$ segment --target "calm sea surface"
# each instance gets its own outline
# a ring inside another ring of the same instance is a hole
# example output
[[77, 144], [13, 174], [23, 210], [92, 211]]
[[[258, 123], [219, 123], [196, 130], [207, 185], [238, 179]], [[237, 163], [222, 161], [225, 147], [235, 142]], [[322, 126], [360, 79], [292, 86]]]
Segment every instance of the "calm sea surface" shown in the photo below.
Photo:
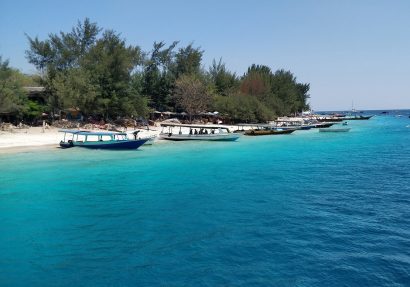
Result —
[[410, 126], [409, 111], [401, 111], [387, 115], [378, 115], [368, 121], [350, 121], [350, 133], [320, 133], [316, 130], [300, 131], [285, 136], [245, 137], [234, 143], [183, 142], [159, 144], [134, 151], [93, 151], [80, 149], [31, 151], [25, 153], [0, 155], [0, 286], [410, 286]]

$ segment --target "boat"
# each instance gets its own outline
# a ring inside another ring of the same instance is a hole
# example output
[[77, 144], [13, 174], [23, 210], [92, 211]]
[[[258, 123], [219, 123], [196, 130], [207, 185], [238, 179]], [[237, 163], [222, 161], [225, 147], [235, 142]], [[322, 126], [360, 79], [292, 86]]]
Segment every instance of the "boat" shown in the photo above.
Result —
[[253, 129], [245, 132], [245, 135], [250, 136], [255, 136], [270, 135], [274, 135], [289, 134], [293, 133], [296, 129], [291, 130], [289, 129]]
[[319, 128], [319, 132], [346, 132], [350, 131], [350, 128]]
[[149, 135], [145, 134], [141, 136], [140, 135], [141, 130], [134, 130], [136, 131], [127, 132], [128, 136], [132, 136], [131, 135], [135, 138], [133, 139], [144, 139], [148, 140], [143, 144], [146, 145], [152, 145], [156, 142], [157, 138], [157, 135]]
[[336, 123], [330, 122], [321, 122], [319, 123], [313, 124], [313, 128], [328, 128], [334, 125]]
[[248, 130], [244, 133], [245, 135], [250, 136], [275, 135], [288, 134], [290, 134], [297, 130], [296, 128], [279, 128], [269, 124], [258, 124], [260, 125], [256, 125], [256, 128]]
[[346, 118], [342, 117], [338, 117], [334, 116], [330, 117], [331, 116], [327, 116], [325, 117], [317, 117], [316, 120], [320, 122], [340, 122], [344, 120], [346, 120]]
[[166, 140], [179, 141], [191, 140], [214, 141], [236, 141], [240, 136], [239, 134], [231, 133], [229, 128], [223, 126], [215, 125], [194, 125], [188, 124], [166, 123], [161, 123], [162, 130], [159, 136], [162, 139]]
[[373, 117], [373, 115], [369, 116], [365, 116], [359, 115], [361, 116], [347, 116], [342, 120], [368, 120]]
[[60, 144], [60, 148], [82, 147], [92, 149], [137, 149], [148, 141], [148, 139], [132, 139], [128, 138], [127, 134], [119, 132], [99, 131], [71, 130], [62, 129], [58, 131], [64, 133], [64, 137]]
[[276, 128], [285, 129], [307, 130], [308, 130], [314, 127], [310, 122], [302, 118], [297, 118], [295, 117], [291, 118], [285, 117], [281, 117], [274, 121], [270, 122], [270, 124], [273, 124]]

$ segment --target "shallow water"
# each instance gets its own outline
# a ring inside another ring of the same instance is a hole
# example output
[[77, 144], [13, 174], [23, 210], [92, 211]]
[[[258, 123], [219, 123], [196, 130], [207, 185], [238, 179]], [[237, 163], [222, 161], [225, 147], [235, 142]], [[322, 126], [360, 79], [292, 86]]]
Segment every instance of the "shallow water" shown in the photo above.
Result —
[[133, 151], [93, 151], [80, 149], [31, 151], [24, 153], [0, 155], [0, 286], [311, 286], [408, 286], [410, 279], [410, 133], [408, 113], [401, 111], [402, 117], [391, 115], [377, 116], [368, 121], [350, 121], [348, 133], [320, 133], [316, 130], [298, 131], [291, 135], [256, 137], [242, 137], [238, 142], [212, 143], [185, 142], [160, 144]]

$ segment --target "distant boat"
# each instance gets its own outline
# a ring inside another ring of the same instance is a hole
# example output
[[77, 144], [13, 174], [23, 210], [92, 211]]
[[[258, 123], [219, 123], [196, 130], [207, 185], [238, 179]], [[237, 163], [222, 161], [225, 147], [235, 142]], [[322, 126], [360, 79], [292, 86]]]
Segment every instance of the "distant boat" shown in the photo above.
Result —
[[314, 124], [313, 123], [313, 127], [316, 128], [328, 128], [334, 125], [336, 123], [330, 122], [322, 122]]
[[359, 115], [361, 116], [347, 116], [344, 118], [342, 119], [345, 120], [368, 120], [373, 117], [373, 115], [369, 116], [365, 116]]
[[[160, 134], [160, 138], [165, 140], [180, 141], [191, 140], [214, 141], [236, 141], [240, 136], [239, 134], [231, 133], [227, 127], [220, 126], [216, 125], [193, 125], [187, 124], [165, 123], [161, 123], [162, 129]], [[183, 133], [182, 130], [184, 127], [184, 130], [189, 129], [189, 133]]]
[[276, 127], [272, 125], [268, 124], [259, 124], [255, 125], [255, 128], [245, 131], [245, 135], [250, 136], [275, 135], [288, 134], [290, 134], [297, 130], [296, 128], [284, 128]]
[[245, 133], [245, 135], [250, 136], [255, 136], [270, 135], [274, 135], [289, 134], [293, 133], [296, 129], [290, 130], [292, 129], [253, 129], [251, 130], [247, 130]]
[[315, 126], [309, 123], [304, 119], [303, 118], [281, 117], [276, 120], [270, 123], [277, 127], [275, 128], [286, 130], [284, 129], [297, 130], [308, 130], [314, 127]]
[[341, 122], [341, 121], [345, 120], [345, 117], [339, 117], [333, 116], [335, 117], [331, 116], [333, 117], [317, 117], [316, 120], [320, 122]]
[[320, 127], [319, 132], [346, 132], [350, 131], [350, 128], [324, 128], [326, 129], [321, 128]]
[[61, 148], [82, 147], [92, 149], [136, 149], [145, 143], [148, 139], [129, 139], [126, 133], [114, 132], [108, 132], [72, 130], [60, 130], [59, 132], [64, 133], [64, 139], [60, 143]]

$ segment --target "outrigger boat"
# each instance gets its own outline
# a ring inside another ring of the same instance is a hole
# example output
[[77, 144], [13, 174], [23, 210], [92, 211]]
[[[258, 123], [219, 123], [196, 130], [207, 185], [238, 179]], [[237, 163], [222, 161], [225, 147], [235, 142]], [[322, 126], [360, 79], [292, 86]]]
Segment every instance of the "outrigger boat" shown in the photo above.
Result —
[[231, 133], [227, 127], [216, 125], [192, 125], [188, 124], [168, 123], [161, 123], [162, 130], [160, 134], [160, 138], [166, 140], [178, 141], [191, 140], [218, 141], [234, 141], [241, 137], [237, 134]]
[[149, 139], [129, 139], [126, 133], [102, 131], [103, 132], [97, 131], [71, 130], [67, 130], [63, 129], [58, 131], [64, 133], [64, 139], [60, 143], [61, 148], [82, 147], [92, 149], [136, 149], [145, 143]]
[[359, 115], [361, 116], [347, 116], [342, 119], [345, 120], [368, 120], [373, 117], [373, 115], [369, 116], [365, 116]]
[[296, 128], [279, 128], [269, 124], [257, 124], [259, 125], [255, 125], [257, 129], [252, 129], [245, 131], [245, 135], [250, 136], [254, 136], [271, 135], [290, 134], [297, 130]]

